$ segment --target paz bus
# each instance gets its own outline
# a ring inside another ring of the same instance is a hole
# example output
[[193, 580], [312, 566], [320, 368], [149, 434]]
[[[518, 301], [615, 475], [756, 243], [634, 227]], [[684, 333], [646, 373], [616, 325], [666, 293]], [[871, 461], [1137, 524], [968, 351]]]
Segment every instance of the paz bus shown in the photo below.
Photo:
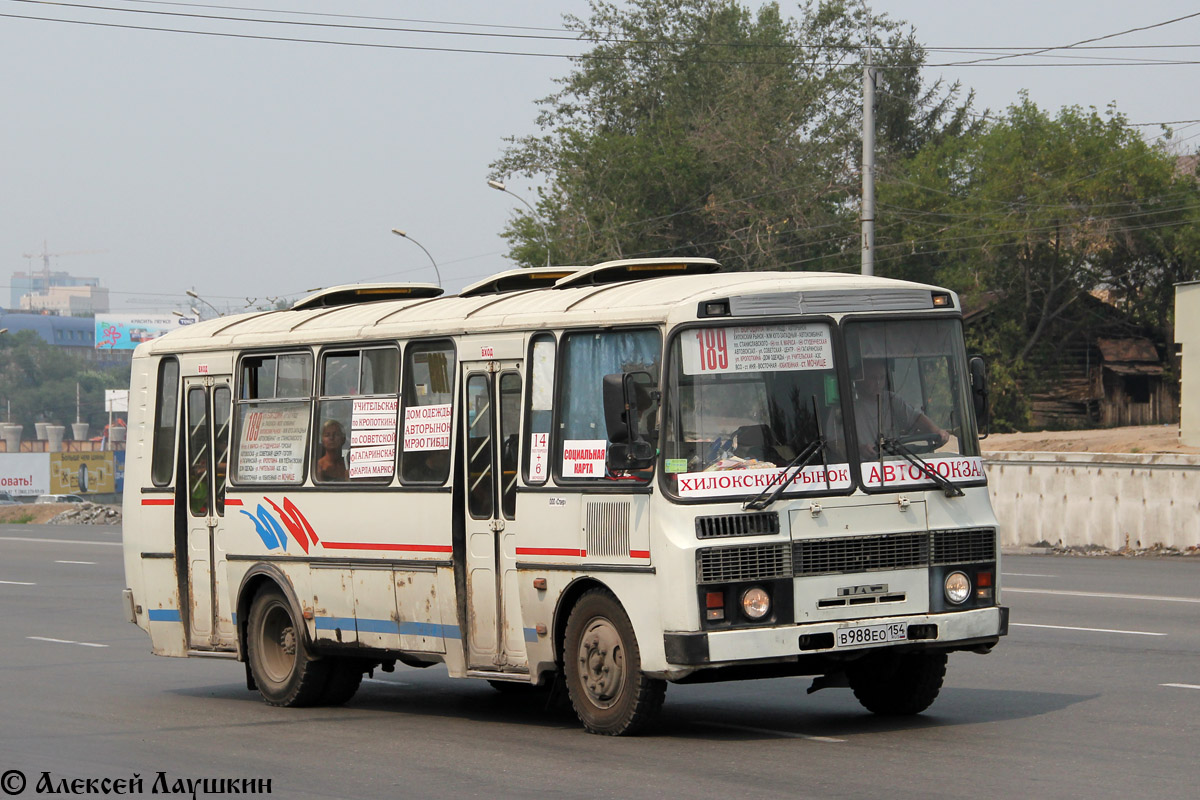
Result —
[[812, 688], [849, 687], [863, 706], [876, 714], [918, 714], [936, 699], [951, 651], [988, 652], [1008, 630], [1008, 609], [1000, 605], [998, 537], [977, 441], [988, 408], [984, 363], [965, 354], [959, 298], [934, 286], [841, 274], [726, 272], [711, 258], [620, 260], [589, 267], [509, 270], [449, 295], [426, 284], [357, 284], [319, 291], [282, 310], [211, 319], [139, 345], [133, 359], [124, 509], [125, 608], [129, 619], [147, 632], [155, 655], [228, 657], [243, 662], [247, 686], [277, 707], [344, 703], [372, 669], [444, 664], [450, 676], [482, 678], [500, 689], [550, 686], [564, 692], [587, 731], [613, 735], [637, 732], [661, 710], [667, 684], [779, 676], [813, 676]]

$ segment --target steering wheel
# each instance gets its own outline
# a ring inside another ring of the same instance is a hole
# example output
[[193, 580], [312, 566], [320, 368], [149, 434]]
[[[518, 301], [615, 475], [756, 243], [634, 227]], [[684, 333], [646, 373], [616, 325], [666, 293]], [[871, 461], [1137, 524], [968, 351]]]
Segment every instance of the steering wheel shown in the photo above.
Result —
[[940, 437], [927, 433], [913, 433], [895, 437], [896, 442], [906, 447], [914, 453], [923, 454], [934, 452], [941, 445]]

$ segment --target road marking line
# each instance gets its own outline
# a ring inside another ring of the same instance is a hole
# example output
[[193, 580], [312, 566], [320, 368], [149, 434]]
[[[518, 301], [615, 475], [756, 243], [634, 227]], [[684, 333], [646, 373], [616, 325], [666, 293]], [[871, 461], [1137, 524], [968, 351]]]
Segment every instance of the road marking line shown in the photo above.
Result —
[[4, 580], [0, 580], [0, 584], [10, 585], [33, 586], [37, 583], [30, 582], [8, 581]]
[[107, 542], [76, 540], [50, 539], [19, 537], [0, 536], [0, 541], [10, 541], [39, 543], [60, 544], [76, 544], [85, 545], [114, 546], [121, 547], [123, 542]]
[[1101, 629], [1084, 627], [1049, 625], [1025, 623], [1010, 623], [1010, 627], [1022, 627], [1093, 632], [1156, 636], [1167, 636], [1167, 633], [1111, 629]]
[[1176, 602], [1200, 604], [1200, 598], [1112, 593], [1043, 589], [1019, 588], [1004, 586], [1002, 592], [1030, 593], [1068, 596], [1135, 600], [1148, 600], [1168, 602]]
[[754, 727], [708, 721], [701, 721], [697, 723], [706, 726], [788, 738], [793, 738], [830, 743], [844, 743], [846, 739], [812, 735]]
[[54, 643], [59, 643], [70, 644], [89, 647], [94, 647], [105, 648], [109, 645], [102, 644], [65, 640], [54, 638], [34, 636], [28, 636], [27, 639]]
[[95, 565], [97, 562], [87, 561], [59, 560], [57, 560], [53, 563], [66, 564], [89, 565]]
[[411, 684], [400, 681], [394, 681], [371, 678], [363, 678], [363, 683], [372, 683], [385, 684], [391, 686], [411, 686]]
[[1056, 575], [1027, 573], [1014, 573], [1004, 572], [1000, 574], [1003, 577], [1024, 577], [1047, 578], [1053, 578], [1057, 577]]
[[1187, 684], [1175, 683], [1164, 683], [1159, 686], [1176, 688], [1195, 689], [1200, 690], [1200, 685]]

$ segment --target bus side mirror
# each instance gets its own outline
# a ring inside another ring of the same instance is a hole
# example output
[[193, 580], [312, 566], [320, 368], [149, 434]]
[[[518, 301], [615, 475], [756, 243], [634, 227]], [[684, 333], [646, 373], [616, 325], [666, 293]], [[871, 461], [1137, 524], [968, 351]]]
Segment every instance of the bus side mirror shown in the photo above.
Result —
[[649, 398], [654, 390], [653, 376], [646, 372], [634, 372], [605, 375], [603, 379], [603, 404], [609, 442], [606, 460], [609, 470], [623, 471], [648, 468], [653, 465], [656, 454], [654, 445], [646, 440], [639, 426], [640, 405], [639, 397]]
[[977, 423], [984, 431], [980, 438], [986, 438], [990, 433], [990, 409], [989, 390], [987, 384], [986, 364], [981, 356], [972, 356], [968, 361], [972, 397]]

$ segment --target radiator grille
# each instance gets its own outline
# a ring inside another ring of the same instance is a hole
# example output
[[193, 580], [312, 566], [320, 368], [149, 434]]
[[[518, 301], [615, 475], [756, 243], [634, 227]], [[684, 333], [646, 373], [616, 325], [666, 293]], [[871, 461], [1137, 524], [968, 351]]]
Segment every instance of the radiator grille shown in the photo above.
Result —
[[850, 573], [919, 567], [929, 564], [929, 534], [924, 532], [911, 534], [893, 534], [878, 536], [804, 540], [795, 542], [793, 546], [793, 569], [796, 577], [834, 573]]
[[712, 583], [770, 579], [789, 576], [791, 571], [788, 561], [788, 544], [776, 544], [735, 547], [707, 548], [697, 551], [698, 579], [700, 583]]
[[696, 536], [700, 539], [737, 536], [777, 534], [781, 530], [778, 512], [758, 512], [760, 513], [740, 514], [700, 517], [696, 518]]
[[966, 530], [944, 530], [934, 531], [932, 535], [933, 541], [932, 564], [950, 564], [994, 561], [996, 548], [994, 529], [968, 529]]
[[589, 502], [586, 507], [585, 526], [586, 545], [588, 554], [598, 556], [627, 556], [629, 552], [629, 524], [630, 504], [627, 500], [616, 502]]

